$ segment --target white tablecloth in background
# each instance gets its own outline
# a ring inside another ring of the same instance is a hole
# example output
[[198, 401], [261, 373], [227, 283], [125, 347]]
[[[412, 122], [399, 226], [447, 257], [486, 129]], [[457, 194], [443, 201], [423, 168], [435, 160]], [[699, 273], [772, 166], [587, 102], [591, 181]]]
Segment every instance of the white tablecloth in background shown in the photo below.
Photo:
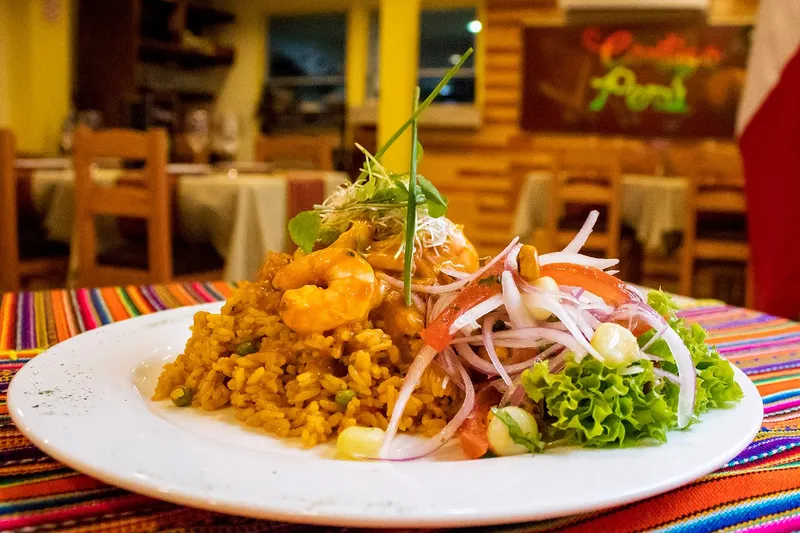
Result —
[[[621, 217], [623, 222], [635, 229], [638, 241], [649, 250], [657, 250], [662, 247], [664, 234], [683, 230], [687, 182], [685, 178], [624, 175], [622, 181]], [[545, 228], [548, 222], [548, 211], [550, 207], [550, 187], [553, 177], [549, 172], [539, 171], [528, 175], [520, 195], [513, 226], [514, 233], [527, 241], [536, 229]]]
[[[287, 238], [286, 225], [288, 180], [279, 174], [271, 175], [240, 174], [233, 179], [224, 173], [198, 176], [183, 176], [178, 179], [177, 209], [181, 236], [192, 242], [210, 242], [225, 260], [224, 280], [232, 281], [254, 278], [267, 252], [283, 250]], [[74, 193], [72, 171], [38, 171], [33, 173], [31, 190], [34, 206], [44, 217], [44, 224], [50, 238], [69, 244], [72, 240], [74, 217]], [[329, 195], [341, 184], [347, 182], [347, 175], [331, 172], [325, 176], [325, 196]], [[101, 238], [100, 246], [120, 238], [115, 222], [97, 228]], [[97, 170], [94, 177], [98, 181], [111, 185], [121, 175], [119, 170]]]

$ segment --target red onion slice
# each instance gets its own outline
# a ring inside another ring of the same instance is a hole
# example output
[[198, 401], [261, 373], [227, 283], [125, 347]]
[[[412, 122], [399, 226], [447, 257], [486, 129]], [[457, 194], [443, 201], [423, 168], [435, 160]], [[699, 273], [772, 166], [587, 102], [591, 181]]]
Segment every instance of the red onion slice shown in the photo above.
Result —
[[420, 380], [423, 373], [437, 354], [436, 349], [426, 344], [417, 354], [414, 359], [407, 372], [395, 403], [385, 435], [383, 443], [378, 454], [380, 458], [386, 458], [392, 443], [397, 433], [400, 420], [410, 397]]
[[[442, 294], [454, 291], [463, 287], [473, 280], [477, 279], [508, 254], [512, 250], [519, 240], [517, 236], [505, 249], [487, 263], [487, 264], [468, 276], [449, 284], [441, 285], [427, 285], [411, 284], [412, 291], [431, 294]], [[375, 275], [390, 285], [397, 288], [403, 288], [403, 281], [389, 276], [382, 272], [377, 272]]]
[[[492, 376], [497, 375], [497, 371], [491, 363], [479, 357], [469, 345], [465, 343], [458, 343], [454, 345], [460, 357], [468, 364], [480, 372], [488, 376]], [[504, 365], [504, 368], [509, 375], [514, 375], [528, 369], [535, 361], [543, 356], [548, 350], [520, 363]], [[557, 345], [558, 349], [562, 349], [562, 345]], [[552, 353], [551, 351], [548, 356]]]
[[430, 311], [427, 320], [428, 323], [432, 322], [433, 319], [441, 314], [448, 305], [450, 305], [457, 296], [458, 293], [454, 292], [439, 296], [434, 304], [429, 307]]
[[508, 386], [511, 386], [511, 380], [508, 374], [498, 358], [493, 342], [492, 335], [495, 319], [492, 315], [488, 315], [483, 321], [482, 330], [482, 338], [488, 355], [491, 362], [498, 374]]
[[[664, 330], [663, 338], [668, 345], [678, 368], [679, 388], [680, 386], [677, 415], [678, 421], [678, 427], [683, 428], [689, 424], [693, 416], [696, 390], [696, 370], [690, 353], [680, 337], [670, 326]], [[653, 328], [661, 330], [666, 321], [654, 310], [644, 304], [639, 304], [640, 316]]]
[[658, 368], [654, 368], [653, 371], [655, 376], [667, 379], [673, 383], [680, 384], [680, 380], [679, 377], [671, 373]]
[[445, 267], [440, 267], [439, 272], [458, 280], [466, 278], [470, 276], [470, 273], [466, 272], [459, 271], [454, 269]]
[[576, 253], [555, 252], [539, 255], [539, 261], [542, 266], [553, 263], [571, 263], [590, 267], [594, 267], [603, 270], [613, 267], [619, 263], [619, 259], [602, 259]]
[[517, 328], [533, 327], [535, 324], [523, 302], [512, 272], [507, 270], [502, 273], [501, 278], [503, 301], [509, 316], [511, 323]]
[[518, 406], [524, 398], [524, 388], [519, 384], [519, 377], [514, 380], [514, 383], [508, 386], [504, 392], [498, 405], [500, 407], [504, 407], [508, 405]]
[[[587, 352], [600, 361], [604, 363], [604, 359], [589, 342], [589, 338], [587, 338], [562, 304], [552, 297], [544, 296], [539, 301], [537, 305], [549, 311], [558, 318], [579, 345], [583, 348], [583, 352]], [[580, 358], [583, 354], [576, 352], [576, 357]]]
[[572, 240], [563, 250], [563, 252], [576, 253], [582, 248], [588, 239], [599, 216], [599, 212], [596, 210], [592, 210], [581, 228]]
[[506, 257], [505, 262], [505, 267], [506, 269], [514, 272], [518, 272], [519, 268], [517, 259], [519, 254], [522, 247], [523, 246], [520, 244], [515, 245]]
[[564, 306], [565, 311], [574, 319], [576, 325], [586, 339], [590, 341], [594, 333], [594, 328], [591, 327], [579, 308], [571, 308], [567, 306]]
[[[570, 333], [556, 329], [540, 327], [517, 329], [494, 333], [493, 336], [496, 343], [498, 339], [517, 340], [529, 340], [538, 341], [545, 340], [562, 345], [580, 357], [584, 355], [587, 351], [577, 339]], [[455, 339], [450, 343], [456, 345], [457, 351], [459, 345], [470, 343], [483, 341], [482, 336], [474, 336]], [[459, 354], [463, 356], [459, 350]]]
[[518, 280], [518, 286], [522, 292], [530, 294], [536, 294], [542, 296], [549, 296], [556, 299], [571, 302], [581, 306], [585, 304], [567, 292], [557, 291], [552, 291], [539, 288], [522, 280]]
[[661, 338], [669, 327], [669, 325], [665, 322], [661, 328], [653, 337], [642, 346], [641, 351], [644, 352], [652, 346], [655, 342]]
[[[387, 440], [389, 436], [389, 429], [378, 457], [391, 461], [405, 461], [417, 459], [431, 454], [452, 438], [472, 411], [475, 403], [475, 392], [473, 384], [466, 370], [456, 357], [452, 357], [450, 363], [457, 371], [460, 379], [465, 387], [465, 398], [457, 413], [438, 434], [419, 445], [416, 445], [404, 450], [400, 450], [388, 456], [391, 440]], [[392, 417], [394, 421], [394, 414], [397, 410], [397, 403]], [[447, 359], [452, 356], [444, 352]], [[395, 424], [394, 431], [395, 435], [397, 429]], [[423, 350], [430, 347], [426, 346]]]
[[412, 293], [411, 295], [412, 301], [414, 305], [420, 312], [425, 313], [426, 309], [426, 302], [418, 295]]
[[592, 331], [592, 332], [600, 326], [601, 322], [590, 310], [584, 309], [577, 309], [576, 311], [581, 318]]
[[503, 298], [502, 294], [497, 294], [476, 305], [458, 317], [451, 325], [448, 334], [453, 335], [460, 329], [490, 312], [503, 305]]

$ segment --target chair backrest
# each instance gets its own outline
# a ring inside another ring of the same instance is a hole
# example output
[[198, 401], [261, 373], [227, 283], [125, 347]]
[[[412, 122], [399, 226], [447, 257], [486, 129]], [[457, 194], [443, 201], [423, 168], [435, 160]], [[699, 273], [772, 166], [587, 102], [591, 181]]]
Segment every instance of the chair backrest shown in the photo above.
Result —
[[690, 177], [690, 187], [689, 194], [691, 214], [708, 212], [745, 214], [746, 210], [744, 183], [744, 178], [740, 154], [735, 146], [720, 144], [710, 141], [698, 149], [693, 173]]
[[628, 139], [617, 139], [612, 141], [612, 145], [617, 152], [620, 160], [620, 169], [622, 174], [638, 174], [652, 176], [662, 175], [664, 171], [664, 167], [661, 154], [651, 145], [640, 140]]
[[[94, 131], [80, 126], [74, 134], [73, 165], [75, 174], [76, 228], [78, 243], [78, 270], [77, 285], [82, 286], [97, 286], [130, 283], [153, 283], [170, 281], [172, 274], [169, 186], [166, 169], [168, 155], [166, 131], [159, 129], [145, 131], [114, 129]], [[99, 265], [97, 259], [97, 238], [94, 218], [102, 215], [143, 219], [147, 222], [148, 256], [148, 270]], [[116, 157], [144, 162], [143, 170], [133, 172], [134, 176], [112, 187], [104, 186], [93, 181], [91, 171], [93, 158]]]
[[257, 162], [273, 162], [277, 167], [288, 168], [296, 168], [312, 170], [333, 170], [332, 147], [329, 139], [323, 136], [299, 135], [261, 135], [256, 139], [255, 156]]
[[15, 153], [14, 137], [11, 131], [6, 129], [0, 129], [0, 293], [7, 291], [18, 291], [20, 286], [19, 271], [19, 249], [18, 236], [17, 185], [14, 167]]
[[564, 231], [561, 227], [561, 218], [568, 206], [597, 206], [605, 209], [606, 231], [602, 234], [598, 231], [596, 236], [604, 235], [604, 242], [596, 238], [589, 240], [590, 248], [599, 249], [613, 258], [619, 254], [621, 223], [621, 176], [619, 159], [615, 151], [600, 146], [591, 149], [567, 149], [562, 152], [552, 184], [552, 198], [549, 216], [549, 230], [555, 248], [562, 246], [561, 238], [576, 232]]
[[[510, 157], [508, 166], [511, 185], [509, 193], [510, 200], [514, 210], [512, 214], [513, 219], [516, 220], [519, 215], [519, 210], [527, 199], [522, 197], [524, 187], [527, 180], [532, 173], [539, 172], [544, 172], [554, 176], [557, 168], [556, 158], [551, 153], [532, 150], [530, 151], [513, 153]], [[545, 228], [538, 228], [539, 232]]]
[[[735, 145], [708, 141], [695, 150], [693, 168], [688, 179], [685, 208], [685, 225], [681, 274], [681, 292], [688, 295], [692, 293], [696, 259], [745, 262], [749, 254], [746, 240], [730, 240], [730, 236], [721, 237], [709, 236], [698, 238], [698, 220], [701, 215], [708, 215], [723, 220], [726, 225], [731, 223], [731, 216], [737, 220], [746, 216], [746, 199], [741, 158]], [[750, 303], [752, 296], [749, 278], [746, 282], [746, 302]]]

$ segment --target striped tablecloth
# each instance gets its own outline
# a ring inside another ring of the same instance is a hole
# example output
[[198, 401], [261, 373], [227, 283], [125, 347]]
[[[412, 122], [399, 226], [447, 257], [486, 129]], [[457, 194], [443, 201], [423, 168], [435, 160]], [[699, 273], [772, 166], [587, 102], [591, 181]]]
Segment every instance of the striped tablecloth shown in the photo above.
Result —
[[[169, 308], [225, 298], [235, 286], [220, 282], [12, 294], [5, 294], [0, 304], [0, 531], [38, 532], [43, 531], [128, 531], [212, 532], [245, 531], [308, 531], [308, 527], [226, 516], [169, 504], [115, 488], [66, 468], [33, 447], [11, 424], [4, 396], [12, 376], [27, 360], [51, 345], [86, 330], [129, 317]], [[627, 532], [655, 530], [669, 532], [702, 531], [743, 531], [765, 533], [800, 531], [800, 324], [752, 311], [722, 305], [698, 303], [681, 311], [686, 320], [700, 323], [710, 331], [709, 339], [722, 353], [752, 377], [764, 398], [765, 422], [755, 441], [727, 466], [689, 486], [647, 500], [611, 510], [562, 519], [501, 528], [506, 531]]]

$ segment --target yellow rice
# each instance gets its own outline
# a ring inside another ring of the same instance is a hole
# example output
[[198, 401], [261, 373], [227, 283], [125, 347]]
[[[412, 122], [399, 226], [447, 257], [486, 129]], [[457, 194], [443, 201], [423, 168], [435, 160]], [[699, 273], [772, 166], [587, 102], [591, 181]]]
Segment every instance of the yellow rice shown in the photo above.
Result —
[[[339, 327], [326, 335], [298, 335], [283, 324], [277, 312], [281, 294], [269, 283], [275, 270], [286, 262], [276, 255], [269, 260], [257, 283], [244, 282], [227, 301], [218, 315], [199, 311], [195, 316], [191, 336], [184, 350], [173, 363], [165, 364], [152, 400], [167, 400], [175, 387], [186, 386], [193, 392], [191, 406], [211, 411], [232, 405], [237, 420], [281, 437], [300, 437], [306, 446], [313, 446], [354, 425], [385, 429], [405, 374], [421, 342], [418, 338], [404, 338], [400, 349], [379, 326], [379, 321]], [[434, 436], [456, 412], [462, 401], [459, 391], [437, 365], [430, 365], [407, 405], [400, 422], [400, 431]], [[233, 353], [239, 343], [263, 336], [259, 351], [243, 357]], [[354, 391], [356, 396], [343, 408], [334, 401], [336, 393], [346, 389]]]

